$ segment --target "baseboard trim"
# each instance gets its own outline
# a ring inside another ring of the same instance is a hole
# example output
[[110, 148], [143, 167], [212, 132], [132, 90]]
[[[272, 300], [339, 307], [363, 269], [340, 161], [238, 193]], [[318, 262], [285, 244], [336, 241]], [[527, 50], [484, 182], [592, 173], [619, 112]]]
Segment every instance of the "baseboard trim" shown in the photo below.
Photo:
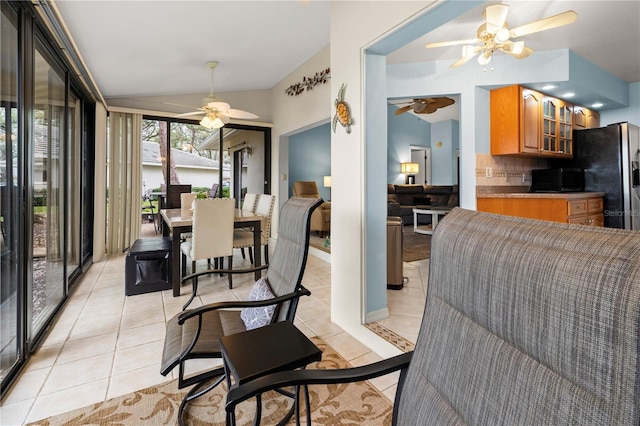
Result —
[[389, 312], [387, 307], [384, 308], [376, 311], [375, 311], [367, 313], [366, 318], [366, 323], [369, 323], [379, 321], [385, 319], [389, 317]]

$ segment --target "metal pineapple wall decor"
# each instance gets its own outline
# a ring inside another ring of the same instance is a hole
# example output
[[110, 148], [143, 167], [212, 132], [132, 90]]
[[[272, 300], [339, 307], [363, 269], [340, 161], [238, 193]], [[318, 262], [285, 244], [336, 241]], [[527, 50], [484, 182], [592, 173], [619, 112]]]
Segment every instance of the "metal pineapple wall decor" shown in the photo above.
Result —
[[346, 89], [344, 82], [339, 90], [337, 99], [335, 101], [335, 105], [336, 111], [332, 121], [332, 127], [334, 134], [336, 130], [336, 125], [338, 121], [345, 129], [348, 134], [352, 133], [351, 132], [351, 125], [354, 124], [354, 120], [350, 115], [350, 110], [348, 104], [344, 100], [344, 93]]

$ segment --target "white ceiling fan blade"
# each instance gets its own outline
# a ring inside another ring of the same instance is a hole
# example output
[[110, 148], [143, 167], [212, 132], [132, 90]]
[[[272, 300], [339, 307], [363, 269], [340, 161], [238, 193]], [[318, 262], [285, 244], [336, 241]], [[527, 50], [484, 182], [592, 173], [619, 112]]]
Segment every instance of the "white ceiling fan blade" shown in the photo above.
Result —
[[214, 109], [220, 111], [227, 111], [230, 109], [230, 105], [228, 103], [224, 102], [209, 102], [206, 106], [209, 108]]
[[227, 109], [229, 110], [223, 112], [231, 118], [248, 119], [255, 119], [259, 117], [257, 115], [246, 111], [235, 109]]
[[428, 43], [425, 47], [428, 48], [442, 47], [460, 45], [477, 43], [479, 41], [478, 38], [472, 38], [474, 39], [459, 40], [443, 42]]
[[225, 124], [229, 123], [230, 119], [227, 115], [221, 113], [217, 113], [216, 116], [218, 118]]
[[522, 59], [527, 57], [533, 53], [533, 49], [529, 48], [525, 46], [521, 52], [517, 53], [516, 53], [506, 46], [500, 49], [507, 54], [518, 59]]
[[475, 55], [476, 54], [469, 56], [460, 58], [460, 59], [451, 65], [450, 64], [450, 68], [455, 68], [460, 66], [464, 64], [474, 57]]
[[486, 29], [488, 33], [492, 34], [496, 34], [496, 32], [505, 26], [506, 19], [509, 7], [508, 5], [502, 4], [494, 4], [496, 5], [491, 5], [486, 8], [484, 15], [486, 22]]
[[191, 112], [179, 114], [174, 116], [175, 118], [184, 117], [195, 115], [203, 115], [206, 113], [203, 111], [193, 111]]
[[576, 21], [577, 17], [577, 13], [572, 10], [523, 25], [510, 30], [510, 35], [512, 38], [519, 37], [537, 32], [551, 29], [570, 24]]

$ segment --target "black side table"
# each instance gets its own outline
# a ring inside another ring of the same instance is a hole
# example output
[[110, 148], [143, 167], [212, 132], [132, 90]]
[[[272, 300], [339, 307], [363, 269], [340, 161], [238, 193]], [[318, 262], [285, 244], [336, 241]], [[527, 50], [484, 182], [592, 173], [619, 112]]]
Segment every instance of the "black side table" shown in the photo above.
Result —
[[[306, 367], [310, 363], [321, 360], [322, 351], [289, 321], [282, 321], [256, 329], [223, 337], [219, 340], [229, 389], [263, 376], [272, 373]], [[294, 398], [294, 403], [292, 409], [281, 423], [285, 423], [295, 411], [297, 423], [299, 425], [299, 407], [298, 400], [299, 388], [293, 394], [280, 390], [280, 393]], [[310, 424], [310, 409], [308, 391], [306, 386], [304, 386], [306, 408], [307, 412], [307, 423]], [[257, 400], [255, 424], [259, 424], [261, 413], [261, 399], [259, 394]], [[235, 424], [235, 413], [229, 413], [228, 424]]]

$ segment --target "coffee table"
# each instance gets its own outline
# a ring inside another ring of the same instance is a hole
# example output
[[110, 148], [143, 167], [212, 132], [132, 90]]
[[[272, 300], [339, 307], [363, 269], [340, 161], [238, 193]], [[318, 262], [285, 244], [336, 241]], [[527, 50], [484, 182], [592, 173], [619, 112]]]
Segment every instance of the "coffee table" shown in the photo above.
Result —
[[[415, 233], [431, 235], [438, 223], [439, 216], [443, 216], [450, 212], [453, 209], [449, 207], [437, 207], [433, 206], [428, 208], [413, 208], [413, 213], [414, 231]], [[424, 214], [429, 214], [432, 216], [432, 220], [431, 225], [418, 225], [418, 216]]]
[[[281, 321], [256, 329], [222, 337], [220, 343], [227, 383], [229, 389], [271, 373], [302, 368], [313, 362], [320, 361], [322, 356], [321, 350], [312, 342], [290, 321]], [[292, 393], [278, 389], [281, 394], [294, 398], [294, 404], [280, 424], [285, 424], [295, 411], [297, 423], [299, 425], [299, 387]], [[307, 424], [311, 424], [311, 419], [308, 390], [304, 385], [305, 400], [307, 415]], [[255, 424], [258, 424], [261, 414], [261, 399], [259, 394], [257, 400]], [[228, 419], [228, 424], [235, 424], [235, 414], [231, 412]]]

